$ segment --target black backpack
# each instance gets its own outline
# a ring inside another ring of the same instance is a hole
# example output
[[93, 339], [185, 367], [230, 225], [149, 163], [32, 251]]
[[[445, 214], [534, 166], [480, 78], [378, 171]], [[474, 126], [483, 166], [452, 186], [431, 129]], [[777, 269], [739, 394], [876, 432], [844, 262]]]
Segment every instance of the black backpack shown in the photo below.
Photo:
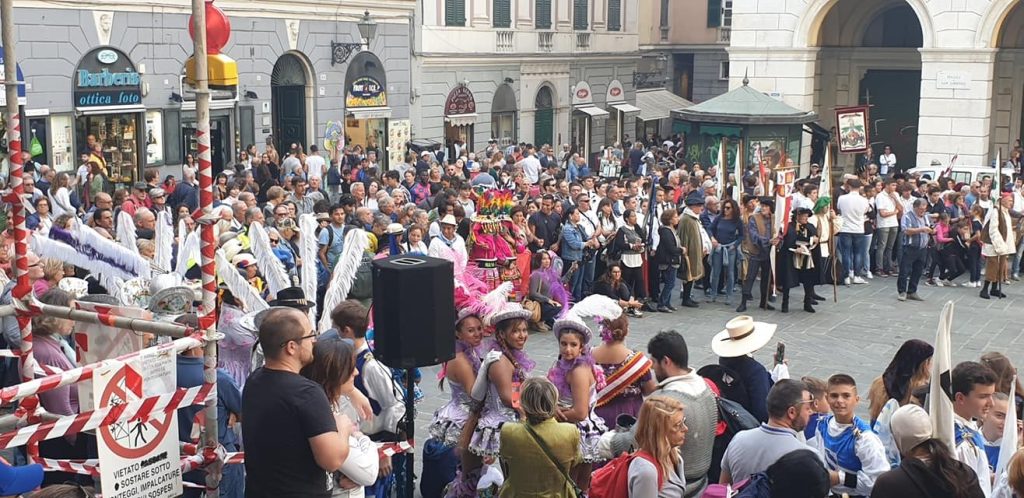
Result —
[[719, 421], [725, 424], [725, 430], [723, 434], [717, 435], [713, 444], [711, 465], [708, 471], [708, 482], [714, 483], [719, 482], [722, 458], [730, 442], [738, 432], [758, 427], [761, 423], [744, 407], [743, 402], [749, 402], [749, 396], [746, 389], [738, 375], [730, 369], [713, 363], [699, 369], [697, 373], [716, 386], [720, 394], [716, 394], [716, 399]]

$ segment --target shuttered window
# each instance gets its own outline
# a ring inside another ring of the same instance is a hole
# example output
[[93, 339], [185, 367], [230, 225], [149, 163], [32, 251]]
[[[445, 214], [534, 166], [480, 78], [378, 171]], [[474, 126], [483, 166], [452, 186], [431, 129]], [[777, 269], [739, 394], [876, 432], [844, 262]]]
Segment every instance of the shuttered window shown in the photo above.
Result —
[[465, 0], [445, 0], [445, 26], [465, 26], [466, 22], [465, 15]]
[[574, 4], [573, 25], [575, 30], [587, 30], [589, 25], [588, 20], [588, 4], [589, 0], [574, 0]]
[[535, 27], [537, 29], [551, 29], [552, 24], [551, 20], [552, 0], [536, 0]]
[[608, 31], [620, 31], [622, 23], [621, 0], [608, 0]]
[[721, 27], [722, 0], [708, 0], [707, 23], [707, 27]]
[[494, 9], [493, 26], [496, 28], [509, 28], [511, 25], [511, 0], [494, 0]]

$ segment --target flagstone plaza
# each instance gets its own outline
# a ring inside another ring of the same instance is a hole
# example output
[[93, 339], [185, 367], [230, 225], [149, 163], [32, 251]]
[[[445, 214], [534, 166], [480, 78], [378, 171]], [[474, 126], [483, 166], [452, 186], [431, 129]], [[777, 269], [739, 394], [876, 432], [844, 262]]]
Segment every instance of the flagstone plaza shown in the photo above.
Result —
[[[767, 312], [754, 308], [748, 311], [756, 320], [779, 324], [771, 345], [755, 353], [755, 358], [770, 369], [776, 342], [784, 341], [792, 377], [811, 375], [824, 379], [835, 373], [846, 373], [853, 376], [861, 388], [862, 401], [858, 413], [867, 416], [867, 389], [873, 379], [881, 374], [900, 345], [908, 339], [916, 338], [934, 343], [940, 310], [945, 302], [954, 301], [955, 307], [952, 334], [952, 361], [977, 360], [984, 352], [996, 350], [1009, 354], [1024, 347], [1024, 312], [1019, 308], [1024, 300], [1024, 284], [1006, 285], [1007, 299], [982, 300], [970, 289], [921, 286], [920, 293], [926, 302], [900, 302], [896, 301], [895, 278], [874, 278], [869, 284], [838, 288], [839, 303], [826, 302], [816, 307], [817, 313], [811, 314], [796, 309], [786, 314], [777, 311]], [[645, 351], [648, 340], [661, 330], [674, 329], [683, 334], [688, 342], [691, 366], [698, 367], [717, 361], [710, 348], [710, 338], [725, 327], [726, 322], [737, 315], [734, 308], [720, 303], [704, 304], [702, 299], [699, 309], [680, 308], [676, 313], [646, 313], [642, 319], [633, 319], [627, 343], [631, 348]], [[436, 376], [439, 367], [423, 369], [423, 380], [420, 385], [426, 397], [418, 406], [416, 432], [418, 442], [427, 440], [426, 428], [434, 411], [448, 399], [449, 395], [438, 391]], [[544, 375], [557, 358], [558, 347], [552, 334], [532, 333], [527, 345], [528, 352], [538, 364], [532, 375]], [[820, 286], [817, 292], [832, 299], [831, 286]]]

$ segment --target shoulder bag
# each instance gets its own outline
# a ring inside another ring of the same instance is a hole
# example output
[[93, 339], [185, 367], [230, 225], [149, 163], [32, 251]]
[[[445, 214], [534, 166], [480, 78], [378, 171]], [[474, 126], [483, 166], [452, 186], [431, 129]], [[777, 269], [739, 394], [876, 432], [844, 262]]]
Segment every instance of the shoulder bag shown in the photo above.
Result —
[[573, 491], [575, 497], [583, 497], [584, 493], [570, 476], [568, 472], [562, 468], [558, 461], [544, 441], [535, 432], [528, 422], [523, 422], [522, 424], [526, 430], [545, 454], [554, 467], [560, 472]]

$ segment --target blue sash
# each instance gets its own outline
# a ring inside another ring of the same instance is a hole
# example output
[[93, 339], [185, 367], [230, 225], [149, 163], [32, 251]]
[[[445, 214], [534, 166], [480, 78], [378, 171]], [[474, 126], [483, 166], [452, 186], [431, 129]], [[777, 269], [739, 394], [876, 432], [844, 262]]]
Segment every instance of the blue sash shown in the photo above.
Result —
[[861, 470], [862, 464], [856, 454], [856, 441], [861, 433], [870, 431], [870, 427], [858, 417], [854, 417], [853, 424], [837, 436], [831, 436], [827, 423], [835, 417], [830, 415], [819, 420], [819, 425], [818, 429], [821, 435], [826, 452], [826, 460], [831, 469], [840, 468], [844, 470], [857, 472]]
[[958, 448], [965, 441], [982, 450], [985, 446], [981, 433], [957, 422], [954, 429], [955, 435], [955, 444]]
[[1000, 452], [1000, 446], [992, 446], [985, 444], [984, 447], [987, 457], [990, 468], [994, 471], [997, 465]]

